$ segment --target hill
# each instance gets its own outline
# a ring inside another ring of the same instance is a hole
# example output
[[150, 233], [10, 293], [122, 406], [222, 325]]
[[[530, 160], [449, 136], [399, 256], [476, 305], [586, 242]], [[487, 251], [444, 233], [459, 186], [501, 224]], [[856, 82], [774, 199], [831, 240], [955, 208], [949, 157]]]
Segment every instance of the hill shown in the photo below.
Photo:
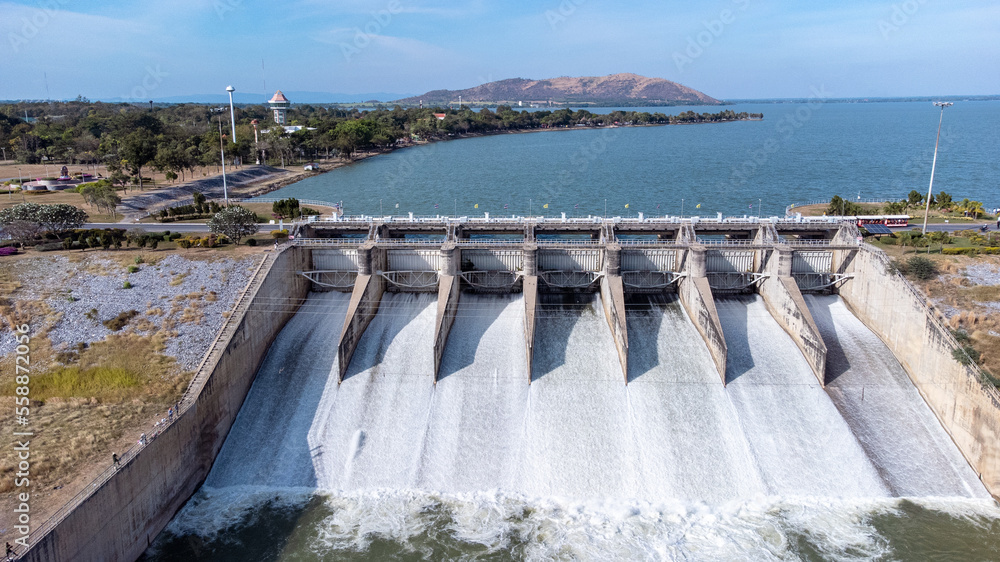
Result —
[[603, 105], [676, 105], [681, 104], [704, 105], [720, 105], [719, 101], [703, 93], [674, 82], [659, 78], [652, 78], [626, 73], [597, 77], [564, 77], [541, 80], [517, 78], [501, 80], [462, 90], [433, 90], [422, 95], [396, 100], [402, 104], [416, 104], [420, 102], [431, 105], [457, 103], [460, 96], [463, 103], [504, 103], [508, 104], [527, 103], [569, 103]]

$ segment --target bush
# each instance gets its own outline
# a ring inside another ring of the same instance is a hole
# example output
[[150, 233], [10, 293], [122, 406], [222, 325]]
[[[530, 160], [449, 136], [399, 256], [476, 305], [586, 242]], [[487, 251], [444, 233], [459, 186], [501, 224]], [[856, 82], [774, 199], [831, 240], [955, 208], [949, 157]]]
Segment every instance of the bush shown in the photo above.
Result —
[[965, 366], [970, 366], [974, 364], [978, 364], [980, 359], [980, 353], [969, 345], [965, 345], [952, 351], [952, 356], [956, 361]]
[[14, 255], [18, 253], [15, 247], [8, 246], [0, 248], [0, 256], [7, 256]]
[[145, 262], [144, 257], [140, 254], [135, 257], [134, 262], [137, 265], [141, 264]]
[[909, 273], [918, 279], [923, 280], [927, 280], [937, 276], [938, 272], [936, 264], [932, 261], [926, 258], [918, 256], [913, 256], [907, 260], [907, 268]]
[[182, 234], [178, 232], [174, 232], [169, 235], [169, 241], [175, 241], [183, 237], [183, 235]]
[[958, 248], [942, 248], [942, 255], [962, 255], [973, 256], [977, 255], [980, 251], [976, 248], [968, 247], [962, 247]]
[[252, 247], [257, 246], [257, 240], [253, 238], [250, 238], [246, 240], [246, 245]]
[[129, 289], [133, 288], [133, 286], [129, 281], [125, 281], [123, 284], [123, 289]]
[[180, 247], [184, 249], [188, 249], [192, 247], [193, 243], [193, 241], [189, 239], [185, 238], [184, 238], [177, 240], [177, 243]]
[[272, 237], [277, 240], [283, 240], [288, 238], [289, 234], [288, 229], [283, 229], [281, 230], [274, 230], [270, 233]]
[[127, 269], [128, 273], [133, 274], [131, 273], [136, 273], [139, 271], [139, 267], [136, 265], [129, 265]]
[[125, 327], [131, 319], [138, 315], [140, 313], [134, 309], [121, 313], [114, 318], [101, 322], [106, 328], [112, 331], [118, 331]]
[[53, 243], [41, 244], [34, 246], [35, 250], [43, 252], [54, 251], [64, 249], [63, 245], [60, 241], [59, 243]]

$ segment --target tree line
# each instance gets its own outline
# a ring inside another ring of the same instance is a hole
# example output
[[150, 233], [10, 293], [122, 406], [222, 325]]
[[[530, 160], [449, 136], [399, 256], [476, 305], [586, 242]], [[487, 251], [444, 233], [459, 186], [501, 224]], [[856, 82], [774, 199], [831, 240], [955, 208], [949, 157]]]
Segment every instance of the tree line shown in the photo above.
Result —
[[[143, 190], [150, 169], [164, 172], [168, 179], [184, 179], [198, 167], [220, 166], [220, 149], [224, 148], [227, 159], [235, 163], [257, 161], [279, 165], [325, 156], [340, 155], [351, 159], [358, 151], [383, 149], [415, 139], [436, 140], [456, 135], [558, 127], [703, 123], [763, 118], [762, 114], [738, 113], [728, 109], [717, 113], [682, 112], [678, 115], [620, 110], [598, 115], [586, 110], [516, 111], [509, 106], [474, 111], [468, 108], [378, 108], [371, 110], [345, 109], [305, 104], [288, 109], [288, 124], [302, 126], [301, 130], [290, 132], [272, 122], [270, 109], [263, 105], [244, 105], [236, 111], [236, 140], [230, 138], [229, 109], [197, 104], [160, 105], [155, 107], [93, 102], [81, 99], [69, 102], [23, 102], [0, 106], [0, 143], [9, 157], [26, 164], [49, 163], [105, 165], [109, 171], [108, 182], [123, 189], [132, 184]], [[257, 120], [256, 140], [252, 120]]]

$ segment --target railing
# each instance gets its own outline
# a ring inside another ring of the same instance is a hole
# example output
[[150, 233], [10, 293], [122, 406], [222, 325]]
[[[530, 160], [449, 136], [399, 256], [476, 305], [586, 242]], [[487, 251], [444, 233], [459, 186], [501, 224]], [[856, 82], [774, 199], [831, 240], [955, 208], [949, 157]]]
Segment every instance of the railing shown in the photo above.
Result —
[[290, 243], [295, 246], [310, 246], [315, 245], [330, 246], [353, 245], [361, 245], [368, 240], [365, 238], [351, 239], [321, 238], [297, 238]]
[[655, 240], [633, 239], [626, 239], [616, 238], [615, 243], [616, 243], [622, 246], [657, 246], [665, 249], [678, 248], [684, 248], [689, 245], [679, 243], [674, 240]]
[[264, 280], [261, 271], [268, 271], [277, 254], [269, 252], [255, 270], [228, 317], [207, 350], [195, 374], [181, 398], [177, 403], [177, 411], [157, 432], [147, 438], [147, 442], [132, 445], [119, 456], [117, 465], [113, 465], [102, 472], [39, 526], [29, 534], [28, 541], [30, 545], [35, 545], [58, 525], [75, 509], [112, 478], [115, 473], [130, 462], [161, 433], [178, 420], [182, 414], [188, 410], [204, 385], [216, 362], [222, 342], [228, 342], [238, 326], [249, 306], [250, 301]]
[[[868, 244], [861, 245], [861, 250], [870, 254], [884, 267], [885, 275], [893, 275], [920, 304], [924, 308], [926, 316], [934, 327], [943, 335], [953, 351], [957, 349], [965, 353], [964, 349], [953, 335], [951, 330], [942, 323], [927, 305], [927, 298], [898, 271], [893, 268], [889, 256], [882, 250]], [[1000, 389], [993, 385], [991, 376], [985, 373], [973, 359], [966, 354], [969, 363], [966, 367], [980, 384], [983, 389], [990, 397], [996, 406], [1000, 409]]]
[[731, 240], [721, 239], [722, 240], [714, 239], [705, 239], [701, 237], [698, 237], [697, 242], [704, 245], [717, 245], [740, 246], [754, 246], [754, 241], [750, 239]]
[[377, 238], [373, 241], [378, 244], [403, 245], [435, 246], [441, 246], [447, 243], [447, 240], [443, 239], [437, 240], [411, 239], [389, 238]]
[[459, 239], [454, 242], [461, 245], [498, 245], [517, 246], [521, 246], [527, 242], [523, 239], [515, 240], [489, 239], [482, 240], [467, 239]]
[[563, 245], [586, 246], [593, 246], [597, 247], [606, 245], [602, 242], [597, 240], [574, 240], [570, 239], [566, 240], [554, 239], [536, 239], [534, 242], [539, 245]]

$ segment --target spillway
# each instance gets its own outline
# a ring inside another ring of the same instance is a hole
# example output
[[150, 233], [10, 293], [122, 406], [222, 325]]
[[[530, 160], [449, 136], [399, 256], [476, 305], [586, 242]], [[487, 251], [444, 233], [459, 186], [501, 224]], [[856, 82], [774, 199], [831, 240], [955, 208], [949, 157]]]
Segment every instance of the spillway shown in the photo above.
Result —
[[672, 559], [824, 557], [873, 557], [888, 553], [879, 521], [894, 522], [903, 508], [895, 497], [941, 496], [951, 498], [919, 506], [942, 514], [960, 509], [972, 534], [993, 523], [989, 497], [886, 348], [833, 297], [809, 297], [808, 303], [831, 348], [832, 385], [823, 390], [795, 345], [755, 296], [718, 298], [718, 312], [730, 351], [724, 388], [704, 342], [674, 296], [630, 297], [626, 313], [630, 342], [629, 383], [625, 385], [599, 295], [543, 295], [538, 314], [532, 384], [528, 385], [523, 337], [524, 303], [520, 295], [462, 295], [435, 385], [432, 354], [436, 296], [387, 293], [358, 346], [343, 383], [338, 385], [336, 344], [350, 295], [316, 292], [278, 336], [205, 485], [174, 520], [148, 556], [152, 561], [190, 552], [186, 537], [196, 535], [219, 560], [266, 552], [267, 560], [323, 556], [359, 559], [511, 556], [516, 559]]

